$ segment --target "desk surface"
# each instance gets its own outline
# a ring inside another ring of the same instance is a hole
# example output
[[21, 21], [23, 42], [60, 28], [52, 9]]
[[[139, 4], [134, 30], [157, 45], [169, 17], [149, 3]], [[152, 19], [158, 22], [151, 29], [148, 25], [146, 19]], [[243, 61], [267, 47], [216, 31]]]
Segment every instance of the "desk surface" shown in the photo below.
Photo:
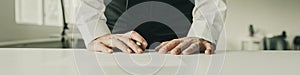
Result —
[[[120, 67], [120, 63], [115, 62], [116, 57], [124, 55], [132, 56], [130, 58], [134, 60], [139, 63], [134, 64], [147, 64], [153, 58], [149, 58], [151, 54], [153, 55], [157, 54], [157, 55], [165, 57], [165, 60], [162, 68], [158, 70], [155, 74], [160, 75], [171, 75], [178, 74], [182, 67], [182, 65], [187, 65], [191, 62], [182, 61], [186, 57], [197, 57], [199, 60], [196, 62], [198, 63], [193, 74], [199, 75], [216, 74], [220, 73], [220, 75], [300, 75], [300, 52], [296, 51], [217, 51], [216, 54], [211, 55], [197, 54], [187, 56], [179, 55], [171, 55], [167, 54], [163, 55], [153, 52], [137, 55], [131, 55], [120, 53], [116, 53], [111, 55], [102, 53], [94, 53], [79, 49], [46, 49], [6, 48], [0, 48], [0, 75], [78, 75], [79, 73], [82, 75], [87, 75], [83, 72], [88, 72], [92, 75], [95, 73], [103, 73], [108, 75], [125, 74], [133, 74], [128, 72], [128, 71], [121, 69], [125, 67]], [[159, 65], [153, 65], [149, 67], [162, 67]], [[214, 66], [221, 70], [215, 71]], [[123, 60], [122, 56], [120, 61], [121, 62]], [[214, 73], [208, 73], [210, 72], [216, 72]], [[101, 66], [101, 68], [98, 67]]]

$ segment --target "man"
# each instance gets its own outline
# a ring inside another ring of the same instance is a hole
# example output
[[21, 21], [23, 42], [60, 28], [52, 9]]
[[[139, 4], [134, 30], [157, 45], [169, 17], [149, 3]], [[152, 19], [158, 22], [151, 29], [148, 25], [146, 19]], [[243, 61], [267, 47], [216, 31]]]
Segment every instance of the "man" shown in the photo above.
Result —
[[[203, 51], [207, 54], [211, 54], [214, 52], [218, 39], [223, 27], [226, 11], [226, 6], [224, 0], [197, 0], [193, 1], [185, 0], [83, 0], [77, 16], [77, 25], [85, 41], [86, 46], [90, 50], [101, 52], [113, 53], [113, 48], [117, 48], [123, 52], [130, 53], [143, 53], [144, 49], [149, 48], [149, 44], [150, 45], [157, 42], [162, 42], [155, 48], [158, 52], [163, 54], [170, 53], [175, 55], [182, 54], [188, 55], [196, 52]], [[181, 12], [181, 14], [176, 13], [176, 11]], [[141, 43], [141, 46], [137, 45], [137, 43]], [[174, 8], [178, 10], [174, 10]], [[174, 12], [175, 14], [171, 14]]]

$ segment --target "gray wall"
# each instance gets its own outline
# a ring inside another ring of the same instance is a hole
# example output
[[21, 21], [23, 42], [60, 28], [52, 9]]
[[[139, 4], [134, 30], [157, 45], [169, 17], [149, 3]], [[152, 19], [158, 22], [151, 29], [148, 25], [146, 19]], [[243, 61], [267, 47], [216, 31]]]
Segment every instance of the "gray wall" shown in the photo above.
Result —
[[261, 34], [273, 34], [278, 35], [280, 34], [282, 30], [286, 30], [289, 37], [287, 39], [291, 42], [295, 35], [300, 35], [300, 0], [228, 0], [228, 11], [226, 25], [227, 47], [227, 49], [234, 50], [242, 49], [241, 48], [241, 40], [248, 35], [249, 35], [248, 30], [248, 28], [250, 24], [254, 24], [254, 28], [259, 28]]
[[47, 38], [52, 34], [59, 34], [61, 31], [61, 27], [50, 26], [46, 26], [28, 25], [24, 25], [16, 24], [15, 21], [15, 12], [14, 6], [15, 8], [14, 2], [15, 4], [14, 0], [0, 0], [0, 6], [1, 4], [0, 11], [0, 43], [4, 41], [24, 40], [28, 39], [43, 38]]

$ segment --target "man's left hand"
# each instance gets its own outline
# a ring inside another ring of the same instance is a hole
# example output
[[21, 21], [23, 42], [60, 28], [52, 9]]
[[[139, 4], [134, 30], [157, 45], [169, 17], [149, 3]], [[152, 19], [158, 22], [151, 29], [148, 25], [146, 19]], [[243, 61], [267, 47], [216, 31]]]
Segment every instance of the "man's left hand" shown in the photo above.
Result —
[[196, 52], [203, 51], [205, 52], [205, 54], [209, 55], [213, 53], [214, 51], [212, 43], [210, 43], [210, 42], [200, 38], [196, 37], [183, 37], [185, 38], [174, 39], [170, 41], [166, 41], [161, 43], [160, 45], [155, 48], [155, 49], [159, 51], [159, 53], [165, 54], [169, 52], [172, 54], [177, 55], [181, 54], [181, 53], [185, 55], [188, 55]]

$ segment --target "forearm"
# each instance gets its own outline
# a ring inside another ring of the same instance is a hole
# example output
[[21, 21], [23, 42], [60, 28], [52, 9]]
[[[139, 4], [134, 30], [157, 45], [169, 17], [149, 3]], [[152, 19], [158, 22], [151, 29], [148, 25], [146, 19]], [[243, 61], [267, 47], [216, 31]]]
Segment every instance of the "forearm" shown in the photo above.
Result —
[[226, 8], [225, 0], [195, 0], [195, 6], [193, 10], [193, 22], [190, 30], [188, 34], [188, 37], [199, 37], [204, 39], [214, 44], [217, 44], [220, 34], [223, 28], [226, 14], [227, 6]]
[[103, 0], [82, 0], [82, 2], [76, 17], [76, 24], [85, 42], [85, 45], [87, 45], [93, 40], [98, 37], [106, 34], [110, 34], [110, 32], [106, 24], [106, 17], [104, 16], [105, 6]]

